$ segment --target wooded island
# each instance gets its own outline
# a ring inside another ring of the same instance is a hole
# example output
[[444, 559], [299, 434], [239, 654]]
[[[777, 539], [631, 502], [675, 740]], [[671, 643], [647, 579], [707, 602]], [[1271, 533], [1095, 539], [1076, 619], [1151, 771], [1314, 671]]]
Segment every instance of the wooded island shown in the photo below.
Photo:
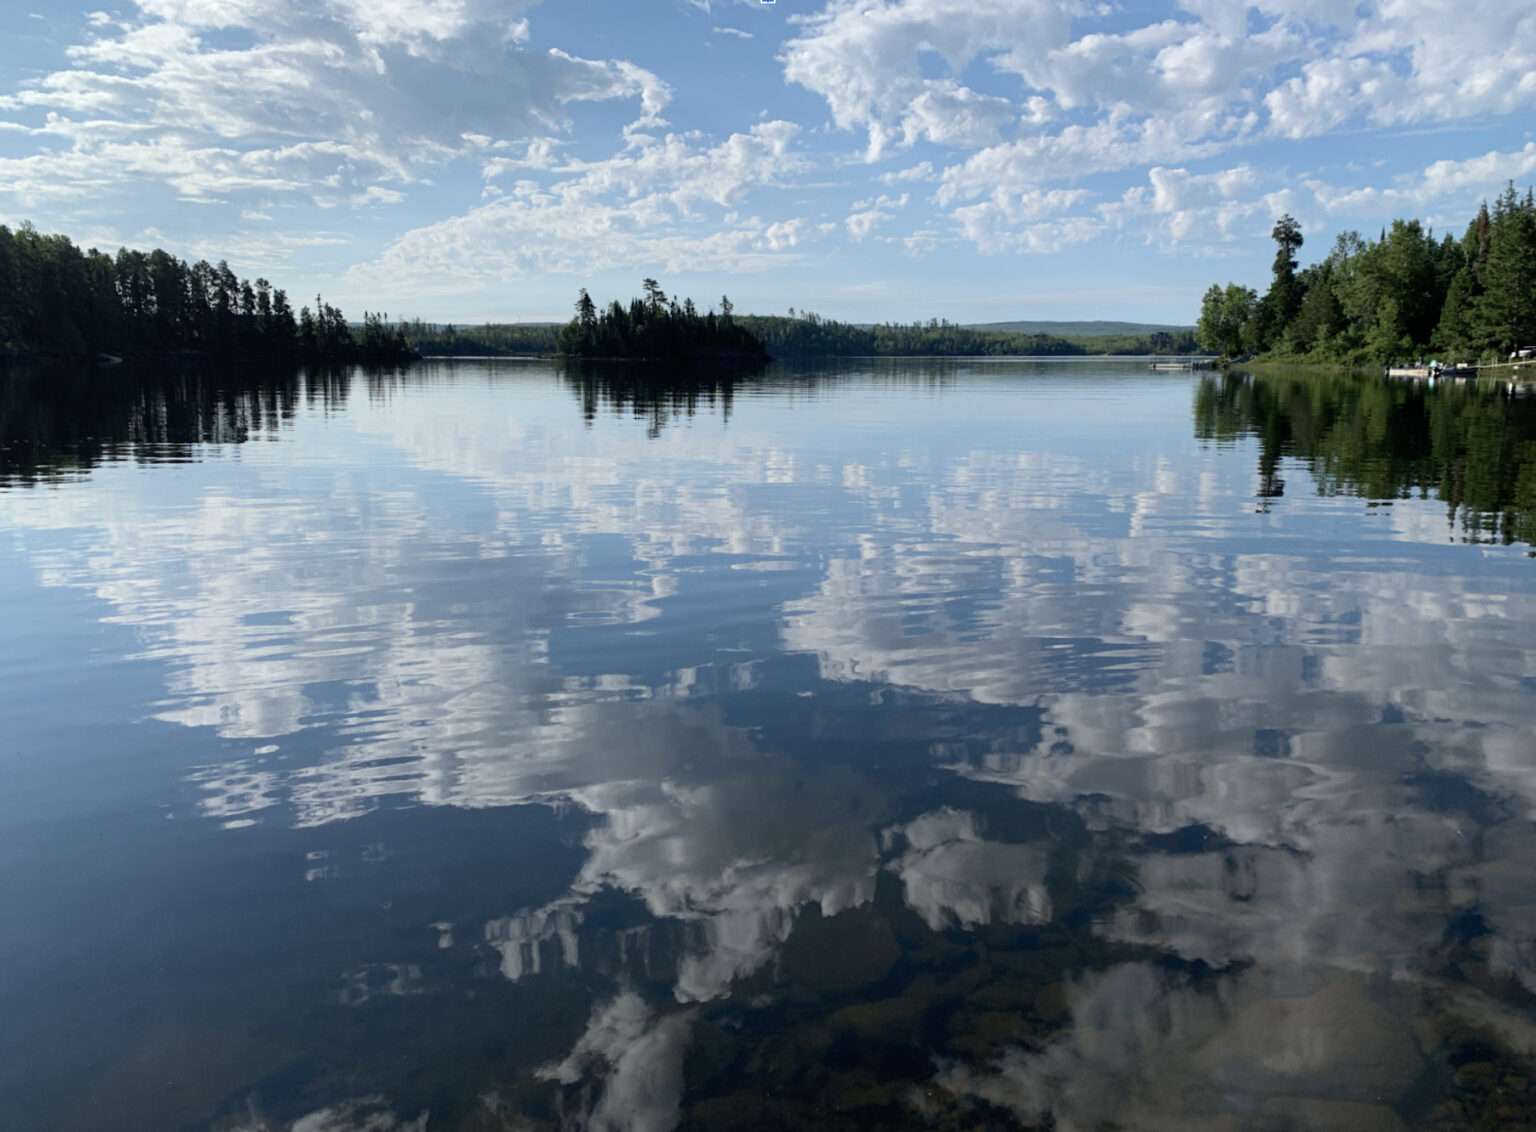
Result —
[[562, 357], [574, 359], [611, 359], [765, 363], [770, 358], [760, 338], [735, 321], [733, 307], [728, 297], [722, 296], [719, 315], [712, 309], [701, 315], [690, 297], [679, 304], [676, 297], [669, 299], [653, 278], [643, 280], [644, 297], [632, 299], [627, 307], [614, 300], [600, 314], [585, 287], [580, 292], [574, 319], [558, 334], [558, 351]]

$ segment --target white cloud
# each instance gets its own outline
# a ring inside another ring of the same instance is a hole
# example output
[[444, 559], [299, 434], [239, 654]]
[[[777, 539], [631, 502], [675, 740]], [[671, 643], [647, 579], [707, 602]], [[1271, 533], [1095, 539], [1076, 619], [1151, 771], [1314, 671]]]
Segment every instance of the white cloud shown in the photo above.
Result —
[[1356, 115], [1376, 125], [1464, 119], [1480, 114], [1511, 114], [1536, 103], [1536, 12], [1527, 5], [1481, 2], [1447, 5], [1431, 0], [1381, 0], [1359, 22], [1346, 25], [1350, 34], [1323, 57], [1307, 63], [1301, 74], [1286, 81], [1265, 99], [1277, 133], [1295, 137], [1318, 133]]
[[825, 97], [838, 128], [867, 130], [869, 158], [880, 158], [899, 135], [905, 146], [922, 139], [966, 147], [986, 143], [1016, 116], [1008, 100], [979, 93], [951, 78], [931, 79], [923, 76], [919, 55], [934, 52], [955, 72], [986, 49], [1000, 50], [1019, 42], [1062, 43], [1070, 31], [1070, 5], [1061, 0], [1022, 5], [1012, 0], [978, 0], [959, 9], [940, 0], [832, 0], [820, 14], [801, 18], [802, 33], [785, 45], [782, 57], [786, 78]]
[[[1106, 226], [1091, 216], [1043, 224], [1006, 201], [1037, 186], [1140, 167], [1161, 169], [1277, 138], [1308, 138], [1360, 121], [1380, 125], [1511, 113], [1536, 101], [1536, 9], [1482, 0], [1452, 9], [1429, 0], [1379, 0], [1359, 9], [1344, 0], [1188, 0], [1182, 13], [1105, 32], [1081, 28], [1087, 13], [1064, 0], [1024, 4], [995, 0], [960, 6], [937, 0], [830, 0], [819, 14], [806, 17], [781, 54], [785, 77], [824, 97], [836, 128], [865, 132], [867, 162], [927, 143], [973, 152], [942, 169], [936, 202], [950, 207], [968, 238], [991, 250], [1059, 247], [1097, 234]], [[1185, 242], [1209, 220], [1224, 241], [1277, 199], [1242, 202], [1229, 193], [1226, 206], [1151, 207], [1157, 240]], [[882, 183], [928, 179], [929, 163], [881, 175]], [[999, 82], [969, 81], [979, 63], [989, 67]], [[1248, 23], [1255, 8], [1266, 25], [1259, 31]], [[1124, 223], [1128, 210], [1120, 209], [1110, 222]]]
[[1270, 221], [1288, 209], [1269, 196], [1257, 195], [1260, 178], [1251, 166], [1243, 165], [1196, 175], [1186, 169], [1155, 166], [1148, 172], [1148, 185], [1129, 188], [1119, 202], [1104, 205], [1100, 211], [1115, 225], [1123, 225], [1134, 218], [1152, 221], [1147, 233], [1148, 242], [1160, 239], [1169, 245], [1193, 242], [1201, 246], [1251, 236], [1268, 227]]
[[935, 180], [936, 175], [933, 164], [927, 160], [914, 166], [894, 171], [889, 171], [880, 175], [880, 182], [888, 185], [907, 182]]
[[1383, 215], [1431, 206], [1441, 202], [1454, 202], [1470, 218], [1478, 200], [1494, 196], [1509, 180], [1518, 180], [1536, 173], [1536, 142], [1528, 142], [1522, 149], [1511, 151], [1494, 151], [1464, 160], [1442, 160], [1432, 163], [1417, 174], [1403, 176], [1393, 185], [1343, 188], [1318, 179], [1307, 180], [1304, 185], [1325, 213]]
[[1006, 193], [999, 191], [990, 200], [957, 208], [951, 214], [966, 238], [983, 251], [1020, 250], [1036, 252], [1051, 252], [1091, 239], [1104, 229], [1105, 223], [1095, 215], [1062, 216], [1058, 215], [1091, 198], [1092, 194], [1085, 190], [1044, 190], [1030, 189], [1023, 192]]
[[899, 199], [883, 195], [875, 199], [856, 202], [853, 207], [855, 211], [845, 219], [845, 226], [851, 237], [856, 241], [862, 241], [876, 227], [890, 219], [898, 209], [905, 208], [910, 199], [910, 194], [903, 194]]
[[[1381, 0], [1359, 15], [1343, 0], [1194, 0], [1181, 6], [1197, 20], [1165, 19], [1111, 33], [1074, 34], [1078, 7], [1063, 0], [1024, 4], [993, 0], [958, 7], [939, 0], [831, 0], [819, 15], [801, 18], [802, 32], [783, 48], [785, 77], [824, 96], [838, 128], [867, 130], [870, 160], [923, 139], [968, 149], [1013, 141], [1047, 143], [1049, 135], [997, 138], [1012, 121], [1038, 127], [1063, 110], [1093, 109], [1129, 140], [1145, 133], [1154, 116], [1162, 121], [1158, 136], [1187, 146], [1210, 140], [1238, 144], [1263, 130], [1294, 138], [1325, 132], [1358, 115], [1377, 123], [1463, 118], [1482, 113], [1510, 113], [1536, 101], [1536, 14], [1520, 5], [1483, 0], [1450, 8], [1433, 0]], [[1025, 83], [1016, 100], [962, 86], [957, 76], [977, 58]], [[1273, 19], [1262, 32], [1248, 29], [1250, 6]], [[950, 74], [925, 76], [923, 60], [937, 55]], [[1282, 79], [1287, 67], [1300, 65], [1302, 73]]]
[[[518, 18], [533, 0], [439, 4], [413, 0], [334, 0], [319, 6], [292, 0], [258, 3], [253, 0], [142, 0], [130, 19], [98, 23], [91, 39], [69, 50], [71, 66], [48, 74], [0, 100], [0, 109], [23, 121], [46, 113], [47, 130], [68, 139], [68, 148], [0, 160], [0, 177], [22, 203], [144, 180], [164, 181], [188, 200], [213, 200], [248, 190], [310, 198], [325, 203], [372, 203], [399, 198], [397, 186], [415, 181], [430, 167], [504, 139], [546, 134], [565, 123], [567, 105], [577, 101], [638, 97], [641, 122], [656, 123], [671, 94], [658, 77], [628, 62], [584, 59], [558, 50], [531, 51], [526, 21]], [[210, 32], [247, 34], [248, 47], [211, 46]]]
[[[461, 289], [487, 278], [505, 279], [540, 272], [570, 273], [634, 266], [658, 267], [673, 272], [714, 267], [740, 271], [764, 270], [785, 263], [788, 251], [822, 229], [794, 218], [767, 223], [758, 218], [708, 211], [734, 208], [754, 189], [778, 184], [806, 167], [807, 161], [791, 145], [800, 129], [787, 121], [768, 121], [706, 148], [677, 135], [630, 134], [626, 150], [604, 161], [570, 161], [552, 170], [564, 178], [547, 187], [531, 180], [520, 181], [505, 194], [465, 214], [405, 233], [375, 262], [352, 269], [353, 279], [383, 290], [418, 287], [425, 279]], [[513, 167], [493, 159], [486, 168], [490, 177]]]
[[755, 38], [754, 34], [737, 28], [722, 26], [712, 27], [712, 31], [717, 34], [722, 34], [743, 39], [751, 39]]
[[835, 225], [825, 223], [815, 224], [800, 218], [776, 222], [764, 229], [761, 242], [774, 251], [783, 250], [820, 237], [833, 230]]

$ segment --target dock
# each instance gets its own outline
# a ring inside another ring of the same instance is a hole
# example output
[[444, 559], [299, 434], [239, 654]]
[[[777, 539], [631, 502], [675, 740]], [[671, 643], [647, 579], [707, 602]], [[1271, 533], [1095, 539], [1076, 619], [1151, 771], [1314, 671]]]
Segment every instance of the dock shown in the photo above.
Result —
[[1209, 359], [1184, 359], [1176, 360], [1154, 361], [1150, 363], [1150, 370], [1154, 372], [1168, 372], [1202, 370], [1212, 368], [1213, 362]]

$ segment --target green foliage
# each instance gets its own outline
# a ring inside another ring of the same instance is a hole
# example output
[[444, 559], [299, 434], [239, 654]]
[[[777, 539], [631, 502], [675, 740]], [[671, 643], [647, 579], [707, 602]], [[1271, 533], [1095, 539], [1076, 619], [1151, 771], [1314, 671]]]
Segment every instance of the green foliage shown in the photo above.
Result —
[[1086, 355], [1124, 355], [1135, 356], [1158, 355], [1190, 355], [1204, 352], [1192, 328], [1176, 328], [1172, 330], [1157, 330], [1133, 334], [1083, 335], [1062, 335], [1060, 340], [1077, 347]]
[[1254, 291], [1234, 283], [1223, 288], [1213, 284], [1203, 297], [1201, 313], [1196, 326], [1196, 338], [1207, 350], [1228, 356], [1236, 356], [1244, 350], [1244, 331], [1253, 321], [1258, 299]]
[[1536, 205], [1530, 192], [1520, 197], [1510, 183], [1491, 211], [1484, 205], [1461, 239], [1438, 239], [1417, 220], [1397, 220], [1373, 242], [1355, 232], [1343, 233], [1325, 261], [1297, 273], [1294, 255], [1303, 242], [1299, 226], [1288, 215], [1276, 223], [1273, 233], [1277, 246], [1272, 286], [1263, 298], [1244, 305], [1241, 288], [1213, 286], [1204, 297], [1198, 335], [1202, 343], [1231, 357], [1243, 352], [1343, 363], [1393, 362], [1435, 353], [1450, 361], [1503, 355], [1516, 347], [1536, 344]]
[[748, 316], [739, 320], [761, 337], [774, 356], [958, 356], [1042, 354], [1078, 354], [1086, 351], [1045, 335], [1009, 334], [970, 329], [942, 320], [904, 324], [889, 323], [862, 326], [824, 318], [813, 312], [801, 312], [798, 317]]
[[252, 283], [238, 279], [226, 263], [188, 263], [158, 249], [147, 253], [123, 248], [113, 258], [94, 249], [82, 251], [63, 235], [43, 235], [26, 222], [14, 231], [0, 224], [0, 354], [13, 357], [109, 354], [132, 355], [194, 352], [219, 356], [294, 355], [388, 358], [410, 356], [402, 334], [373, 314], [365, 319], [363, 342], [355, 343], [342, 312], [317, 298], [314, 313], [305, 308], [297, 320], [284, 292], [261, 278]]
[[1475, 345], [1505, 351], [1514, 347], [1536, 345], [1536, 207], [1529, 192], [1523, 200], [1516, 197], [1512, 183], [1496, 204], [1492, 219], [1487, 258], [1480, 279], [1483, 292], [1473, 321], [1476, 331]]
[[1335, 340], [1344, 328], [1344, 317], [1331, 283], [1332, 269], [1327, 261], [1303, 273], [1299, 281], [1304, 294], [1295, 317], [1286, 329], [1284, 345], [1287, 352], [1305, 354], [1314, 349], [1326, 349], [1329, 343]]
[[971, 324], [965, 324], [968, 329], [992, 332], [1050, 336], [1070, 339], [1146, 338], [1162, 332], [1177, 336], [1193, 332], [1193, 328], [1186, 325], [1136, 323], [1100, 320], [1078, 321], [1044, 320], [1028, 320]]
[[1265, 297], [1269, 327], [1272, 335], [1282, 331], [1295, 319], [1303, 298], [1303, 291], [1296, 275], [1298, 264], [1296, 254], [1304, 243], [1300, 225], [1287, 213], [1281, 217], [1272, 230], [1272, 236], [1277, 245], [1271, 288]]
[[765, 361], [768, 356], [760, 338], [734, 317], [734, 309], [728, 298], [722, 296], [720, 313], [699, 314], [691, 298], [680, 305], [675, 297], [669, 300], [654, 278], [643, 280], [644, 297], [631, 300], [627, 308], [616, 301], [600, 314], [585, 288], [580, 291], [575, 316], [557, 335], [557, 350], [567, 358], [693, 359], [724, 358]]

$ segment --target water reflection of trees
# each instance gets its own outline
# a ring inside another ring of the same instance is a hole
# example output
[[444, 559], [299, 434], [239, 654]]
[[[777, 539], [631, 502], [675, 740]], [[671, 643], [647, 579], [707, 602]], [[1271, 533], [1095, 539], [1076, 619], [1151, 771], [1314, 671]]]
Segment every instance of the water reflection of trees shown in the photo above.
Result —
[[668, 422], [694, 417], [702, 406], [719, 410], [723, 419], [730, 420], [739, 375], [733, 372], [676, 370], [668, 366], [654, 366], [590, 363], [571, 365], [562, 370], [562, 377], [580, 399], [584, 418], [590, 426], [602, 411], [648, 421], [648, 434], [657, 437]]
[[1263, 503], [1281, 494], [1280, 461], [1288, 457], [1305, 463], [1323, 494], [1350, 494], [1385, 500], [1433, 495], [1447, 504], [1450, 523], [1459, 525], [1466, 542], [1536, 543], [1536, 399], [1514, 395], [1502, 387], [1473, 383], [1424, 384], [1342, 376], [1228, 375], [1203, 378], [1197, 391], [1194, 413], [1197, 438], [1220, 443], [1253, 436], [1260, 444], [1259, 470]]
[[719, 412], [723, 420], [730, 420], [738, 394], [772, 396], [793, 402], [798, 398], [812, 398], [855, 382], [861, 387], [942, 389], [954, 385], [961, 363], [953, 360], [885, 358], [877, 359], [829, 359], [822, 363], [704, 371], [618, 363], [573, 363], [561, 368], [561, 378], [580, 399], [584, 418], [590, 424], [603, 414], [648, 421], [648, 436], [658, 437], [667, 423], [694, 418], [700, 411]]
[[0, 373], [0, 483], [32, 483], [92, 469], [104, 462], [127, 459], [161, 462], [192, 459], [195, 445], [236, 444], [275, 433], [290, 421], [301, 407], [339, 408], [348, 400], [351, 367], [123, 367], [115, 368], [59, 366]]

